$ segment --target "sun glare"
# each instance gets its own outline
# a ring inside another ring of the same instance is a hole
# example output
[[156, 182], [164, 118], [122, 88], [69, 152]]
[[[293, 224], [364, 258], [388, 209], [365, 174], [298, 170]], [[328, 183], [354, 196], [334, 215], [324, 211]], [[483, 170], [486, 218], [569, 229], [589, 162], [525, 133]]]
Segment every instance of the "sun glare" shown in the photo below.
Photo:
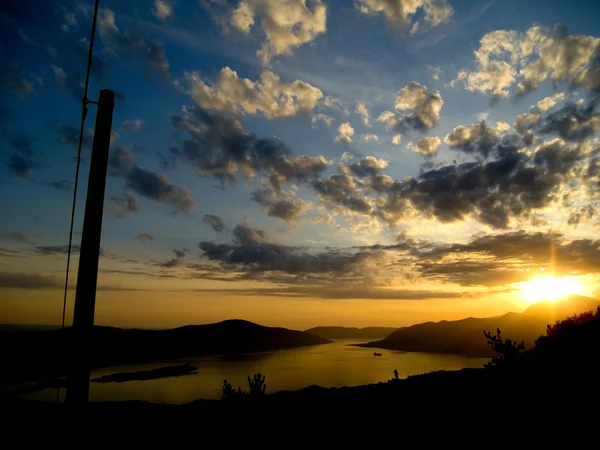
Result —
[[572, 277], [557, 278], [550, 276], [542, 276], [525, 282], [519, 283], [519, 287], [523, 293], [523, 297], [530, 303], [534, 303], [541, 300], [553, 300], [560, 297], [571, 294], [582, 294], [583, 289], [581, 284], [576, 278]]

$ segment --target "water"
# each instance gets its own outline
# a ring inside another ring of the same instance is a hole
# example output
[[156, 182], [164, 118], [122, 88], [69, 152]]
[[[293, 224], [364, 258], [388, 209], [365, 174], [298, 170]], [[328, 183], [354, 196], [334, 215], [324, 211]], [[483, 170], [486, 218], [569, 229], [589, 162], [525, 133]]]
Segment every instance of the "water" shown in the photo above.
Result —
[[[468, 367], [481, 367], [490, 358], [468, 358], [463, 356], [409, 352], [405, 353], [375, 349], [382, 357], [373, 356], [374, 349], [351, 347], [346, 344], [366, 341], [348, 340], [337, 340], [333, 343], [317, 346], [250, 354], [219, 356], [186, 359], [199, 369], [197, 374], [178, 377], [120, 383], [90, 383], [90, 401], [109, 401], [142, 400], [160, 403], [180, 404], [203, 398], [220, 398], [223, 380], [227, 379], [234, 387], [240, 386], [247, 390], [246, 376], [259, 372], [266, 375], [267, 393], [283, 390], [295, 390], [311, 385], [327, 387], [352, 386], [380, 382], [392, 378], [394, 369], [398, 370], [400, 378], [437, 370], [456, 370]], [[140, 365], [130, 365], [94, 370], [91, 379], [118, 372], [146, 370], [170, 365], [164, 362]], [[28, 396], [28, 398], [51, 401], [56, 399], [56, 390], [48, 389]], [[64, 389], [58, 395], [64, 400]]]

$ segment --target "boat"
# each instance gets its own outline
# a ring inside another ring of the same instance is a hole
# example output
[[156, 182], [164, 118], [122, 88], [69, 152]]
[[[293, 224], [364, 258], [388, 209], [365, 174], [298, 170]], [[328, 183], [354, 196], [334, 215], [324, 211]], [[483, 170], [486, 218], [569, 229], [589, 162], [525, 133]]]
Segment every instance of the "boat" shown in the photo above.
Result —
[[380, 353], [374, 352], [373, 355], [377, 357], [378, 356], [382, 356], [382, 354]]

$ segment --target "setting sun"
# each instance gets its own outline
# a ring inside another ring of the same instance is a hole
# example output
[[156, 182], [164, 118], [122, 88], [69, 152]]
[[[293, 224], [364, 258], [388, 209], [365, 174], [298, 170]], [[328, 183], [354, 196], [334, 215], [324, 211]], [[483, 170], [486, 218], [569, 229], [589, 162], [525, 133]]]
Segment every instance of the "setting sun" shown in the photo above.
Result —
[[542, 300], [553, 300], [560, 297], [571, 294], [582, 294], [583, 289], [581, 284], [576, 278], [572, 277], [557, 278], [550, 276], [542, 276], [531, 280], [517, 284], [522, 291], [524, 299], [532, 303]]

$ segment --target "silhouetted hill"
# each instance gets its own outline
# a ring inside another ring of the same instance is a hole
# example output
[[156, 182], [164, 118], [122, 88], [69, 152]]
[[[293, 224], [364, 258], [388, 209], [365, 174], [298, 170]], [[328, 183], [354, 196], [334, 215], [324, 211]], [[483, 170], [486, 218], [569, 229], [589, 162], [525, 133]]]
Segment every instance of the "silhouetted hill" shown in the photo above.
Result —
[[366, 327], [362, 328], [334, 326], [318, 326], [304, 331], [306, 332], [327, 339], [349, 339], [378, 338], [382, 338], [387, 336], [399, 328], [387, 327]]
[[208, 354], [256, 352], [322, 344], [332, 342], [304, 332], [281, 328], [267, 327], [243, 320], [228, 320], [222, 322], [204, 325], [191, 325], [173, 329], [159, 330], [125, 329], [97, 326], [87, 335], [77, 334], [72, 328], [50, 331], [10, 332], [0, 334], [2, 349], [0, 355], [4, 368], [0, 373], [0, 383], [4, 383], [43, 376], [54, 376], [64, 372], [68, 361], [89, 357], [92, 367], [102, 367], [120, 364], [199, 356]]
[[594, 299], [577, 295], [571, 295], [555, 301], [542, 301], [531, 306], [522, 313], [508, 313], [502, 316], [487, 318], [470, 318], [454, 321], [429, 322], [399, 329], [384, 339], [356, 345], [362, 347], [382, 348], [394, 350], [462, 354], [473, 356], [494, 356], [494, 353], [482, 337], [482, 330], [494, 331], [499, 327], [504, 335], [516, 341], [524, 341], [526, 348], [532, 347], [535, 340], [545, 333], [547, 324], [552, 324], [571, 315], [588, 311], [595, 310], [600, 303]]

